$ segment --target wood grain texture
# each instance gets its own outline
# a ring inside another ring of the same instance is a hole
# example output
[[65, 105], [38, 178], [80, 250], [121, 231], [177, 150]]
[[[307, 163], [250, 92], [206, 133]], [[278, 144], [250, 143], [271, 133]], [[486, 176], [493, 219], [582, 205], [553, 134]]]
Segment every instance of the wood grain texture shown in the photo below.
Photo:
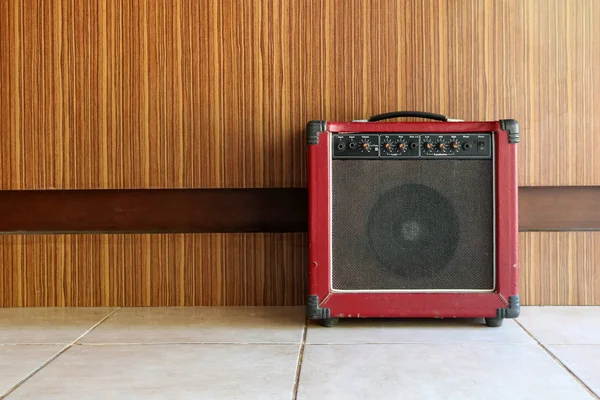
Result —
[[[0, 307], [39, 306], [108, 306], [261, 305], [302, 305], [305, 300], [306, 235], [302, 234], [175, 234], [167, 235], [0, 235], [0, 278], [3, 289], [0, 293]], [[600, 232], [529, 232], [520, 234], [520, 279], [522, 303], [526, 305], [600, 305]]]
[[[455, 1], [335, 0], [0, 0], [0, 189], [238, 188], [257, 187], [302, 187], [306, 186], [304, 125], [310, 119], [349, 120], [387, 111], [409, 109], [439, 112], [468, 120], [515, 118], [521, 123], [522, 138], [519, 147], [519, 185], [600, 185], [600, 158], [591, 151], [600, 147], [600, 2], [593, 0], [459, 0]], [[304, 235], [164, 235], [0, 236], [2, 305], [39, 305], [299, 304], [303, 301]], [[598, 233], [522, 233], [523, 292], [526, 302], [598, 304], [598, 280], [589, 272], [598, 266]]]
[[149, 235], [0, 235], [0, 307], [49, 306], [117, 306], [266, 305], [301, 305], [305, 300], [306, 234], [193, 234]]
[[322, 0], [131, 0], [0, 0], [0, 189], [284, 187], [305, 187], [305, 159], [304, 124], [311, 119], [348, 120], [390, 110], [412, 109], [438, 112], [470, 120], [514, 118], [521, 122], [520, 185], [600, 185], [600, 158], [581, 155], [600, 146], [600, 37], [600, 2], [594, 0], [418, 1], [378, 0], [347, 1]]
[[520, 289], [523, 304], [532, 305], [600, 305], [600, 232], [529, 232], [520, 234]]

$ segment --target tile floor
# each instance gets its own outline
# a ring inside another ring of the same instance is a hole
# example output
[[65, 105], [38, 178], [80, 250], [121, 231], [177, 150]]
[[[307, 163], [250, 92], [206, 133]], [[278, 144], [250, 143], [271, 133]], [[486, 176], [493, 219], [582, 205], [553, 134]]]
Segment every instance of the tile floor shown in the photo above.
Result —
[[0, 309], [0, 398], [18, 399], [404, 399], [598, 399], [600, 394], [600, 307], [524, 307], [518, 322], [507, 320], [502, 328], [486, 328], [480, 320], [344, 320], [335, 328], [323, 328], [314, 324], [305, 325], [304, 308], [279, 308], [190, 308]]

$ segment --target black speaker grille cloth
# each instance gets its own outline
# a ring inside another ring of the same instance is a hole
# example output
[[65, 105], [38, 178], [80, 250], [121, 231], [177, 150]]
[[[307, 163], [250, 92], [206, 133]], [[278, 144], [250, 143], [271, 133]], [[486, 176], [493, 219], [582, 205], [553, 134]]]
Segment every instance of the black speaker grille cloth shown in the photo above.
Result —
[[492, 160], [332, 160], [332, 285], [335, 290], [489, 290], [494, 288], [493, 205], [493, 181]]

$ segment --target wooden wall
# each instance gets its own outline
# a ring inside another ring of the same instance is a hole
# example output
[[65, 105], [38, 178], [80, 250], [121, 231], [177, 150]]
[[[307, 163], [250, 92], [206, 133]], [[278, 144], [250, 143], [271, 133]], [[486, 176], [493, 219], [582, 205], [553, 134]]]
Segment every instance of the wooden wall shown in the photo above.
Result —
[[521, 267], [520, 284], [524, 304], [547, 305], [600, 305], [600, 232], [536, 232], [534, 233], [521, 233], [519, 237], [520, 241], [520, 263]]
[[0, 306], [106, 306], [111, 305], [134, 306], [189, 305], [302, 305], [306, 298], [305, 267], [307, 262], [305, 234], [206, 234], [128, 235], [84, 234], [80, 235], [13, 235], [0, 237], [0, 279], [3, 283], [0, 299]]
[[[593, 0], [386, 1], [280, 0], [136, 0], [0, 0], [0, 190], [300, 187], [306, 186], [304, 124], [311, 119], [350, 120], [385, 111], [411, 109], [439, 112], [468, 120], [515, 118], [521, 123], [522, 140], [519, 146], [520, 186], [600, 185], [600, 158], [591, 155], [600, 143], [600, 2]], [[300, 304], [304, 301], [304, 234], [82, 235], [26, 236], [16, 234], [0, 237], [0, 306], [69, 305]], [[600, 304], [599, 232], [558, 233], [521, 233], [522, 293], [526, 304]]]

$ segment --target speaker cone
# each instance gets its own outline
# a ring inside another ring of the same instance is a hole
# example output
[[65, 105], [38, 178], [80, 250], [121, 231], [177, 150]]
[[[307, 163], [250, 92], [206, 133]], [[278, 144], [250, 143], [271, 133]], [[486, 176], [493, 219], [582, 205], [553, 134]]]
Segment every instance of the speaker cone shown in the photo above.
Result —
[[418, 184], [407, 184], [390, 189], [376, 202], [371, 211], [367, 228], [370, 249], [379, 263], [398, 275], [409, 278], [430, 277], [441, 272], [452, 259], [458, 246], [460, 233], [459, 221], [456, 211], [449, 200], [437, 191], [426, 186]]

